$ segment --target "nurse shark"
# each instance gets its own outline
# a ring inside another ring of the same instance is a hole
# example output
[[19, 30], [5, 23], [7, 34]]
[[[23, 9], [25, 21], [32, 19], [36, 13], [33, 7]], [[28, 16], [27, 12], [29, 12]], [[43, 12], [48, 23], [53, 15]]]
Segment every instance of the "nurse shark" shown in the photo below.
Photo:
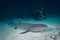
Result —
[[28, 30], [24, 31], [26, 32], [19, 33], [22, 34], [29, 32], [41, 32], [46, 30], [48, 26], [45, 24], [34, 24], [22, 23], [21, 21], [17, 24], [12, 24], [12, 28], [13, 26], [15, 30], [16, 29], [19, 27], [21, 27]]

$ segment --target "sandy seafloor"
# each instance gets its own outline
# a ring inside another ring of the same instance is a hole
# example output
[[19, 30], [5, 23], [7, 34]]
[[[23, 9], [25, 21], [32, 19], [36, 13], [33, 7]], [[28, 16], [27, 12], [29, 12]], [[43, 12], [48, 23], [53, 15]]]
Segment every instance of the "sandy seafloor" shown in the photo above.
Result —
[[1, 21], [0, 24], [0, 40], [55, 40], [51, 38], [50, 39], [49, 35], [52, 35], [50, 34], [55, 35], [57, 36], [57, 40], [60, 40], [60, 37], [58, 33], [59, 31], [56, 30], [57, 27], [60, 27], [60, 19], [57, 17], [52, 17], [48, 18], [45, 20], [36, 21], [32, 19], [28, 19], [30, 20], [26, 19], [22, 20], [23, 23], [29, 23], [36, 24], [34, 23], [41, 24], [39, 23], [46, 24], [47, 24], [50, 29], [54, 29], [53, 30], [46, 32], [35, 33], [29, 32], [25, 34], [19, 34], [24, 31], [26, 30], [21, 30], [20, 28], [16, 29], [15, 29], [9, 25], [7, 24], [9, 23]]

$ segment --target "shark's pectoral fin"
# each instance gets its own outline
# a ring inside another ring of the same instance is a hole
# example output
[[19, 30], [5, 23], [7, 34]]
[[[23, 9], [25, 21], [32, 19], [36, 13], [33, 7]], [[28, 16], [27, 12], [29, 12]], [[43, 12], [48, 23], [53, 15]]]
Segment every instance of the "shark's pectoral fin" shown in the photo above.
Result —
[[24, 34], [30, 31], [30, 29], [29, 29], [26, 31], [19, 34]]

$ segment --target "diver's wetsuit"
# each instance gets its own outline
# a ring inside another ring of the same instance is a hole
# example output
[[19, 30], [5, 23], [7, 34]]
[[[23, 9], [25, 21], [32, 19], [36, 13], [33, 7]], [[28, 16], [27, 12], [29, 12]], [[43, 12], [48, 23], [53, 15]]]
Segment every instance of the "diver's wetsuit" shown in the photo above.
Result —
[[45, 13], [47, 13], [45, 9], [41, 9], [43, 10], [36, 12], [35, 17], [34, 19], [37, 20], [46, 19], [47, 14]]
[[40, 12], [37, 12], [35, 16], [35, 20], [38, 20], [39, 18], [39, 16]]

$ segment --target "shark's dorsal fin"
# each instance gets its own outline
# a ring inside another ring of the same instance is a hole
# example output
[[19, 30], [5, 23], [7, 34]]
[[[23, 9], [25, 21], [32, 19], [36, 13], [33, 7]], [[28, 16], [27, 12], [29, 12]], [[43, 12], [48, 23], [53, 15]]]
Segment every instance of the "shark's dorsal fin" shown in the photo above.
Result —
[[19, 34], [24, 34], [30, 31], [30, 29], [29, 29], [26, 31]]

